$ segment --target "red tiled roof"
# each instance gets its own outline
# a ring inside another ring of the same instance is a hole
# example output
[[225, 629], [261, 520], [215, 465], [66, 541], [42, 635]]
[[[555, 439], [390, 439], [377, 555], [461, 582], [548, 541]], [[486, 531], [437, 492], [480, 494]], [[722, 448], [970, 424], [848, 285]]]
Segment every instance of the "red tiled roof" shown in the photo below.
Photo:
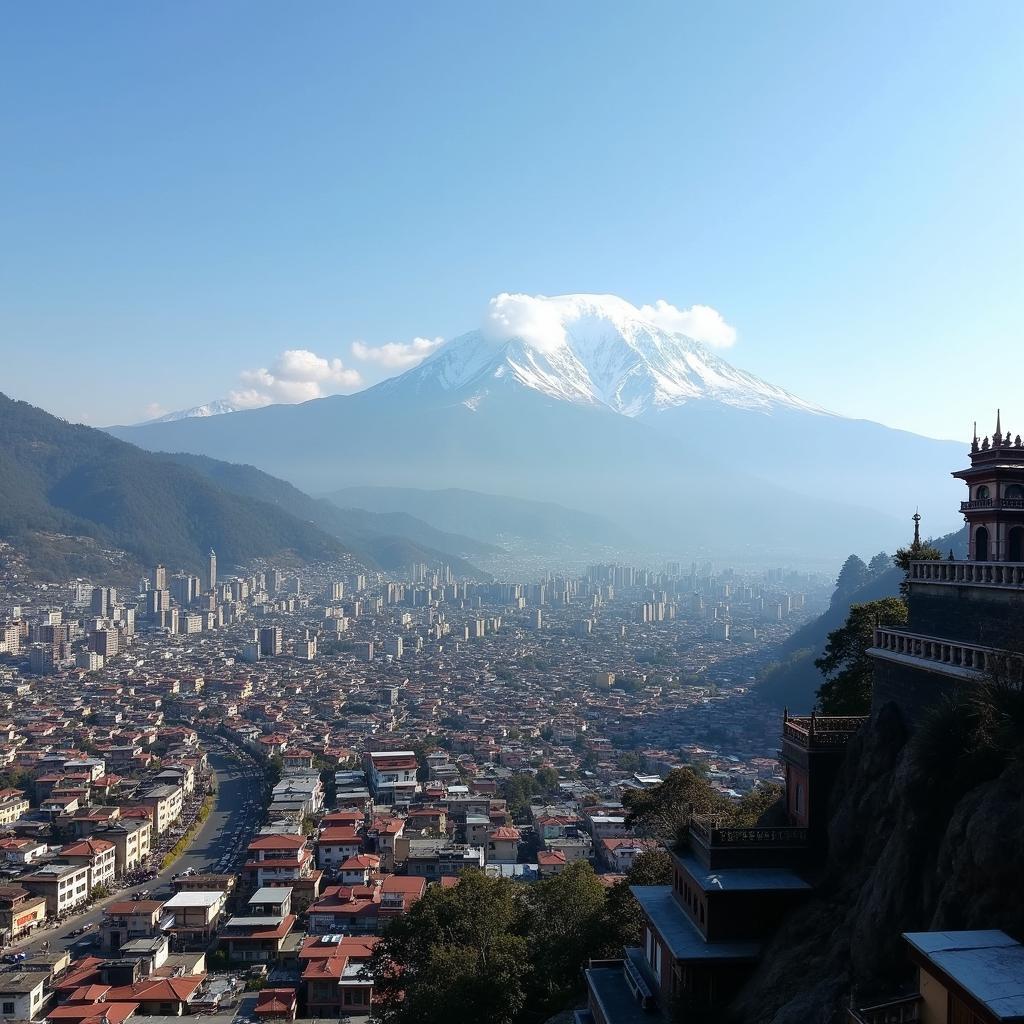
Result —
[[352, 842], [361, 843], [362, 839], [354, 827], [350, 826], [338, 826], [325, 828], [320, 832], [319, 839], [319, 843], [339, 843]]
[[249, 843], [248, 850], [298, 849], [302, 848], [306, 842], [306, 837], [287, 834], [275, 834], [260, 837]]
[[114, 848], [114, 844], [108, 840], [100, 839], [86, 839], [70, 844], [60, 850], [62, 856], [94, 856]]
[[163, 979], [145, 979], [130, 985], [112, 987], [107, 994], [107, 1002], [129, 1001], [133, 1000], [171, 1002], [186, 1002], [201, 986], [206, 977], [205, 973], [200, 975], [192, 975]]
[[511, 826], [501, 826], [489, 832], [489, 839], [499, 841], [506, 840], [511, 841], [513, 840], [518, 841], [521, 837], [519, 830]]
[[121, 1024], [134, 1015], [140, 1004], [136, 1002], [100, 1002], [74, 1005], [68, 1004], [55, 1007], [47, 1013], [47, 1020], [74, 1022], [78, 1024]]
[[265, 988], [258, 994], [257, 1003], [253, 1011], [256, 1015], [267, 1015], [290, 1014], [295, 1007], [297, 1001], [296, 990], [289, 988]]
[[361, 868], [372, 870], [379, 867], [381, 859], [379, 856], [372, 854], [360, 854], [360, 855], [349, 857], [342, 863], [341, 870], [356, 870]]

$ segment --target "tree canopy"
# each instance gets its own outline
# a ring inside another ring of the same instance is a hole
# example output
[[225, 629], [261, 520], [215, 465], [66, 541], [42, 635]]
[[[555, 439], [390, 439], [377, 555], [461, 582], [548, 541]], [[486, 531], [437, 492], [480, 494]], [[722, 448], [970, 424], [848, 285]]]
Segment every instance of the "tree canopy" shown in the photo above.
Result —
[[658, 786], [624, 793], [623, 803], [627, 811], [626, 826], [669, 843], [677, 842], [689, 822], [691, 813], [714, 816], [726, 825], [743, 826], [753, 825], [766, 810], [779, 799], [781, 791], [778, 786], [766, 784], [759, 785], [738, 802], [716, 791], [707, 778], [690, 766], [673, 770]]
[[525, 887], [506, 879], [492, 879], [478, 871], [464, 871], [455, 887], [433, 886], [404, 916], [393, 919], [374, 951], [366, 971], [374, 978], [376, 1018], [384, 1024], [447, 1024], [453, 1017], [482, 1024], [537, 1024], [574, 1001], [582, 988], [582, 967], [600, 951], [606, 938], [606, 891], [588, 863], [578, 861], [550, 878]]
[[870, 577], [868, 567], [860, 557], [852, 553], [843, 564], [836, 580], [835, 595], [842, 596], [851, 594], [861, 587]]
[[901, 598], [889, 597], [853, 605], [843, 626], [829, 634], [823, 655], [814, 662], [825, 680], [817, 692], [818, 704], [823, 713], [835, 715], [855, 715], [868, 713], [871, 703], [873, 664], [866, 652], [874, 643], [874, 629], [880, 624], [899, 626], [907, 623], [907, 606]]

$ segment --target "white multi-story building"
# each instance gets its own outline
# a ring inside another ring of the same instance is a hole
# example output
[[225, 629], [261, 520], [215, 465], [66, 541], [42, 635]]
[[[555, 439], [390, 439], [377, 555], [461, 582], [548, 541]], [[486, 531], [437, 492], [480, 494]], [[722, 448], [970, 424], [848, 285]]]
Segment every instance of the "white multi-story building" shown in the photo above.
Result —
[[384, 751], [382, 752], [371, 752], [366, 755], [368, 777], [371, 791], [377, 803], [408, 805], [419, 790], [417, 775], [418, 765], [414, 751]]

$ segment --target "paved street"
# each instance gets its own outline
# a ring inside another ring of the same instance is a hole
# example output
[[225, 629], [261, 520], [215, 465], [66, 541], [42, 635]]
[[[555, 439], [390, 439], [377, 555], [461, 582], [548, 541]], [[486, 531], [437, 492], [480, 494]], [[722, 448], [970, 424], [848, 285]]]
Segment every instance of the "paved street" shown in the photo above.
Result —
[[[189, 868], [202, 872], [214, 870], [221, 857], [234, 851], [236, 841], [232, 837], [236, 831], [257, 823], [262, 813], [261, 800], [262, 776], [257, 766], [249, 763], [238, 765], [219, 752], [210, 752], [209, 761], [218, 781], [215, 806], [185, 854], [154, 878], [129, 888], [118, 890], [116, 894], [93, 907], [86, 913], [70, 918], [55, 929], [36, 933], [29, 942], [15, 944], [7, 950], [32, 954], [42, 951], [46, 941], [52, 950], [81, 944], [82, 952], [88, 952], [83, 940], [88, 941], [102, 919], [104, 907], [114, 902], [130, 899], [133, 893], [144, 890], [152, 891], [169, 886], [173, 876]], [[68, 934], [86, 924], [92, 925], [89, 933], [79, 939]], [[249, 803], [256, 804], [256, 810], [246, 810]]]

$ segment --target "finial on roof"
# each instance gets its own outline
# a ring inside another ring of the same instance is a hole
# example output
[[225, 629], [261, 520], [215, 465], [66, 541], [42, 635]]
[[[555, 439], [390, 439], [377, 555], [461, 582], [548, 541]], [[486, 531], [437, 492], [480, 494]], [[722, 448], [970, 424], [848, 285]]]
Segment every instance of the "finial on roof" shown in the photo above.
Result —
[[914, 546], [916, 547], [920, 545], [920, 522], [922, 518], [917, 508], [912, 518], [914, 522]]
[[977, 421], [974, 421], [973, 427], [971, 451], [976, 453], [979, 449], [979, 440], [977, 430]]

